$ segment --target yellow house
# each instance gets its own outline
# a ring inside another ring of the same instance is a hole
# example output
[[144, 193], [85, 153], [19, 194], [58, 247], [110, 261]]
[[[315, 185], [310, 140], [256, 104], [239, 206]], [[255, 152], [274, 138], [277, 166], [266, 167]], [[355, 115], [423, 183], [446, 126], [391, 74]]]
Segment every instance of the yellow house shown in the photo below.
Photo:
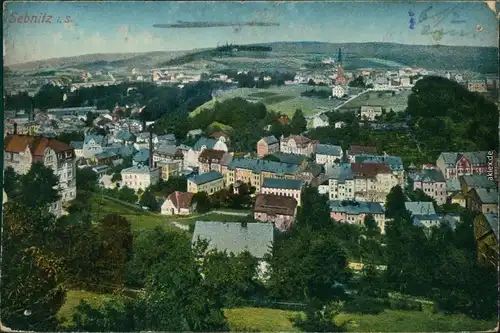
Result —
[[174, 177], [179, 176], [181, 168], [181, 165], [182, 161], [178, 160], [170, 160], [168, 161], [159, 161], [157, 162], [157, 166], [160, 170], [160, 178], [165, 181], [168, 181], [170, 177]]
[[451, 203], [454, 204], [458, 204], [462, 207], [466, 207], [466, 200], [464, 195], [462, 192], [458, 192], [452, 196], [451, 199]]
[[487, 265], [492, 265], [497, 267], [499, 255], [498, 230], [498, 213], [485, 213], [477, 216], [474, 222], [474, 232], [476, 241], [478, 257], [478, 262]]
[[210, 195], [224, 188], [224, 176], [220, 173], [216, 171], [211, 171], [206, 173], [200, 174], [192, 177], [187, 180], [187, 191], [191, 193], [205, 192]]

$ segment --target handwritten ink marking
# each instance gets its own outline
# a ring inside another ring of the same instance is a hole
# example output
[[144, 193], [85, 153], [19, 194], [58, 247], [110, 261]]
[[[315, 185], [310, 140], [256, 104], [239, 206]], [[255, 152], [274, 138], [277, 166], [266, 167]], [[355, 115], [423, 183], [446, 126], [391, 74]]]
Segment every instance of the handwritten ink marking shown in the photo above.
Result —
[[454, 36], [459, 36], [463, 37], [468, 36], [476, 37], [476, 32], [466, 32], [463, 30], [457, 30], [453, 29], [449, 30], [445, 30], [439, 27], [444, 20], [448, 18], [451, 18], [450, 24], [455, 24], [466, 23], [466, 20], [460, 20], [460, 15], [458, 11], [459, 5], [455, 5], [455, 6], [447, 8], [438, 12], [433, 14], [429, 13], [433, 8], [433, 6], [428, 7], [420, 13], [419, 18], [419, 23], [427, 23], [423, 25], [421, 35], [430, 35], [435, 41], [439, 42], [445, 35]]
[[[26, 12], [24, 15], [20, 14], [16, 12], [12, 12], [9, 17], [8, 23], [31, 24], [52, 24], [52, 20], [53, 16], [46, 13], [41, 13], [38, 15], [31, 15]], [[64, 23], [69, 23], [73, 22], [70, 15], [65, 17]], [[56, 23], [63, 23], [58, 16]]]
[[415, 19], [414, 17], [415, 15], [410, 9], [408, 13], [410, 17], [409, 23], [409, 27], [412, 31], [415, 27]]

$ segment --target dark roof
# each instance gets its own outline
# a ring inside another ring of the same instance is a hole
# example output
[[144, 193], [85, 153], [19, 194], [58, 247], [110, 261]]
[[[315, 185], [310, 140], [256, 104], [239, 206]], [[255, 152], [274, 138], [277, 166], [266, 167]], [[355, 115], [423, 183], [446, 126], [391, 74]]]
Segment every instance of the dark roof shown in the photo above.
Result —
[[295, 214], [295, 210], [297, 206], [297, 200], [291, 197], [268, 194], [258, 194], [256, 200], [254, 208], [254, 212], [261, 212], [274, 215], [281, 215], [292, 216]]
[[284, 179], [270, 178], [264, 178], [263, 183], [261, 187], [270, 188], [286, 189], [299, 190], [302, 188], [303, 184], [304, 183], [300, 180]]
[[294, 154], [281, 152], [276, 152], [271, 155], [279, 159], [279, 162], [283, 163], [300, 165], [304, 162], [303, 161], [308, 159], [308, 157], [307, 156]]
[[182, 192], [176, 191], [172, 193], [167, 197], [167, 200], [171, 200], [171, 201], [175, 207], [179, 209], [183, 208], [186, 209], [190, 208], [192, 199], [194, 195], [193, 193], [187, 192]]
[[290, 135], [282, 140], [288, 143], [288, 142], [293, 139], [298, 147], [303, 147], [310, 144], [317, 144], [318, 142], [317, 140], [313, 140], [304, 136], [300, 135]]
[[254, 159], [238, 158], [239, 159], [234, 159], [229, 163], [228, 167], [231, 171], [237, 168], [242, 169], [251, 170], [255, 173], [265, 172], [269, 172], [279, 174], [286, 174], [293, 175], [297, 173], [299, 169], [298, 165], [265, 160], [258, 159]]
[[316, 154], [326, 155], [333, 156], [337, 156], [342, 155], [342, 150], [340, 146], [324, 144], [318, 144], [316, 148]]
[[380, 203], [374, 202], [365, 202], [349, 201], [335, 200], [331, 200], [327, 202], [331, 212], [342, 213], [353, 215], [366, 214], [384, 214], [384, 210]]
[[475, 174], [477, 175], [466, 175], [459, 177], [460, 182], [465, 184], [470, 188], [484, 188], [493, 189], [497, 187], [497, 185], [485, 175], [479, 175]]
[[69, 145], [75, 149], [83, 149], [83, 141], [71, 141]]
[[274, 136], [268, 136], [261, 139], [262, 140], [267, 144], [269, 145], [274, 144], [279, 144], [279, 143], [278, 139]]
[[373, 163], [352, 163], [351, 166], [351, 170], [354, 175], [358, 177], [374, 177], [378, 174], [385, 173], [391, 173], [391, 170], [389, 166], [385, 164]]
[[218, 179], [222, 179], [223, 175], [220, 173], [216, 171], [211, 171], [209, 172], [200, 174], [192, 177], [187, 180], [194, 182], [197, 185], [201, 185]]
[[207, 161], [211, 161], [215, 160], [217, 161], [221, 161], [224, 156], [225, 152], [223, 151], [216, 150], [210, 149], [205, 149], [200, 153], [199, 157], [199, 161], [203, 161], [203, 162]]
[[195, 151], [199, 151], [204, 147], [207, 149], [212, 149], [215, 145], [217, 142], [217, 140], [204, 137], [200, 137], [195, 144], [193, 148], [194, 148]]

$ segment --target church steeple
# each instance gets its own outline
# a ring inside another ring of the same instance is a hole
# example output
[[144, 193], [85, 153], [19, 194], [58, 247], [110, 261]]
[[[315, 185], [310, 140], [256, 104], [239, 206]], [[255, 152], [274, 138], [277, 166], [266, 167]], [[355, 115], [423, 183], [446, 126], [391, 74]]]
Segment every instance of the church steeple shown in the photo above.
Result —
[[342, 66], [342, 53], [341, 48], [339, 48], [338, 55], [338, 61], [337, 59], [339, 66]]

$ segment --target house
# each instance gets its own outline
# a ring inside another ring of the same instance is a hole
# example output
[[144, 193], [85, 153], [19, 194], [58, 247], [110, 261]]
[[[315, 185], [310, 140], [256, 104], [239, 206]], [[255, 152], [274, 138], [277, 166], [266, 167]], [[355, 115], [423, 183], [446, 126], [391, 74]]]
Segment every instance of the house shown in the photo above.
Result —
[[87, 159], [92, 157], [96, 154], [102, 153], [103, 149], [104, 145], [105, 147], [104, 141], [104, 137], [99, 135], [85, 135], [83, 146], [83, 157]]
[[153, 152], [153, 165], [156, 166], [158, 162], [163, 161], [178, 161], [182, 164], [184, 157], [183, 153], [176, 146], [170, 145], [163, 145], [159, 147]]
[[260, 191], [263, 194], [270, 194], [282, 196], [291, 197], [297, 201], [297, 205], [300, 206], [301, 199], [301, 195], [304, 184], [304, 182], [300, 180], [288, 179], [264, 178]]
[[291, 226], [295, 217], [297, 210], [297, 201], [292, 197], [288, 197], [271, 194], [266, 194], [262, 193], [257, 195], [254, 210], [254, 219], [258, 221], [269, 222], [273, 223], [277, 230], [282, 231], [288, 230]]
[[176, 160], [163, 160], [156, 163], [156, 167], [160, 169], [160, 179], [167, 181], [172, 177], [176, 177], [180, 176], [182, 169], [182, 161]]
[[399, 185], [403, 185], [405, 181], [405, 173], [403, 163], [401, 157], [395, 156], [390, 156], [386, 154], [381, 156], [369, 155], [358, 155], [354, 157], [354, 163], [368, 163], [385, 164], [389, 166], [393, 174], [397, 177]]
[[319, 142], [316, 140], [312, 140], [304, 136], [300, 135], [292, 135], [285, 138], [282, 134], [280, 141], [280, 151], [285, 153], [289, 153], [301, 155], [310, 156], [314, 154], [316, 150], [316, 146]]
[[373, 163], [351, 163], [351, 170], [354, 180], [354, 195], [357, 201], [364, 201], [385, 203], [386, 197], [394, 186], [398, 185], [398, 179], [392, 172], [389, 166], [385, 164]]
[[188, 192], [192, 193], [205, 192], [210, 195], [224, 188], [224, 176], [219, 172], [215, 171], [211, 171], [206, 173], [200, 174], [192, 177], [187, 180], [187, 186]]
[[473, 188], [467, 193], [466, 197], [467, 205], [466, 203], [467, 208], [473, 211], [484, 213], [498, 213], [498, 190], [494, 189], [478, 188]]
[[124, 161], [118, 155], [111, 151], [106, 150], [101, 153], [97, 154], [92, 158], [90, 159], [92, 160], [98, 165], [113, 165], [115, 166], [122, 163]]
[[445, 152], [441, 153], [437, 160], [436, 165], [443, 173], [446, 179], [454, 179], [460, 177], [458, 176], [475, 174], [486, 175], [491, 178], [498, 179], [497, 172], [490, 172], [494, 169], [498, 169], [493, 167], [494, 163], [497, 159], [497, 152], [477, 151], [479, 152]]
[[216, 141], [220, 141], [228, 145], [230, 144], [230, 139], [228, 135], [226, 133], [218, 131], [211, 134], [210, 137], [211, 138], [215, 139]]
[[219, 150], [223, 151], [228, 152], [228, 147], [223, 137], [219, 138], [219, 140], [204, 137], [200, 137], [196, 142], [193, 147], [193, 148], [189, 150], [185, 156], [184, 161], [185, 159], [185, 165], [191, 167], [198, 167], [199, 160], [199, 156], [202, 151], [206, 149]]
[[124, 130], [120, 131], [116, 134], [116, 138], [122, 142], [123, 144], [128, 145], [135, 143], [136, 139], [136, 136], [132, 133], [128, 131], [122, 131]]
[[499, 217], [497, 213], [484, 213], [477, 216], [474, 221], [474, 232], [477, 248], [478, 262], [484, 265], [491, 265], [494, 267], [498, 267], [499, 249]]
[[116, 188], [119, 183], [118, 181], [114, 182], [112, 180], [113, 175], [111, 175], [103, 174], [99, 179], [99, 184], [103, 187], [108, 189], [112, 189]]
[[411, 213], [412, 217], [412, 221], [414, 225], [423, 227], [428, 228], [435, 226], [439, 226], [441, 222], [441, 219], [436, 213], [432, 202], [405, 202], [405, 208]]
[[[109, 166], [105, 165], [98, 165], [100, 166], [95, 166], [91, 167], [91, 170], [95, 173], [97, 174], [98, 178], [100, 178], [104, 176], [109, 170]], [[85, 165], [84, 167], [86, 167]]]
[[343, 121], [338, 121], [334, 123], [334, 128], [337, 129], [344, 128], [346, 125], [347, 124]]
[[83, 157], [83, 145], [84, 145], [83, 141], [72, 141], [71, 140], [70, 145], [74, 150], [76, 158], [80, 158]]
[[194, 194], [192, 193], [175, 191], [169, 195], [161, 206], [161, 215], [186, 215], [191, 214], [195, 211], [196, 205], [192, 201]]
[[[135, 142], [140, 144], [143, 143], [148, 144], [149, 147], [150, 133], [148, 132], [141, 132], [143, 133], [138, 133], [136, 136], [136, 140]], [[153, 145], [155, 145], [159, 143], [158, 138], [156, 134], [152, 134], [151, 140], [152, 140]]]
[[495, 189], [497, 188], [497, 185], [485, 175], [480, 175], [477, 174], [473, 175], [464, 175], [459, 177], [458, 180], [460, 185], [460, 189], [463, 195], [467, 195], [472, 188]]
[[61, 199], [53, 204], [49, 209], [57, 216], [62, 215], [62, 203], [72, 200], [76, 198], [76, 156], [72, 147], [55, 139], [37, 136], [23, 135], [12, 134], [14, 135], [7, 135], [4, 139], [4, 168], [11, 167], [17, 174], [24, 175], [30, 170], [33, 163], [41, 162], [47, 167], [52, 169], [59, 182], [59, 192]]
[[386, 222], [384, 209], [380, 203], [374, 202], [359, 202], [351, 200], [329, 200], [328, 203], [331, 213], [331, 218], [337, 222], [355, 224], [360, 226], [364, 226], [364, 220], [366, 216], [371, 215], [374, 219], [383, 234], [385, 233], [385, 222]]
[[165, 134], [157, 137], [159, 146], [160, 145], [175, 145], [177, 140], [174, 134]]
[[140, 189], [144, 190], [151, 185], [154, 185], [158, 183], [160, 177], [158, 168], [151, 168], [147, 166], [138, 165], [121, 170], [122, 182], [123, 185], [133, 189], [136, 191]]
[[374, 121], [379, 117], [382, 115], [382, 107], [380, 106], [361, 106], [360, 111], [360, 118], [364, 120]]
[[328, 190], [330, 200], [354, 200], [355, 196], [355, 183], [350, 164], [343, 164], [328, 169], [327, 176], [329, 177], [328, 184], [329, 189]]
[[472, 92], [487, 92], [487, 85], [485, 80], [471, 80], [467, 82], [467, 89]]
[[320, 165], [326, 164], [330, 164], [342, 161], [343, 157], [343, 149], [339, 146], [323, 144], [318, 144], [316, 147], [316, 163]]
[[461, 191], [461, 187], [459, 179], [455, 178], [457, 179], [447, 179], [446, 182], [446, 191], [447, 197], [448, 199], [456, 193]]
[[314, 128], [325, 127], [329, 126], [329, 119], [325, 114], [321, 113], [321, 114], [314, 116], [312, 123], [312, 127]]
[[259, 159], [236, 158], [232, 160], [228, 165], [221, 168], [227, 185], [234, 184], [238, 181], [246, 183], [256, 188], [256, 192], [259, 192], [264, 179], [265, 178], [273, 178], [298, 179], [303, 171], [303, 166]]
[[338, 98], [342, 98], [345, 94], [346, 96], [346, 92], [345, 88], [340, 85], [337, 85], [332, 88], [332, 96]]
[[274, 241], [274, 228], [272, 224], [268, 223], [248, 223], [196, 221], [192, 239], [193, 246], [199, 240], [205, 240], [209, 242], [207, 251], [213, 250], [224, 251], [237, 255], [247, 251], [259, 261], [258, 268], [258, 275], [262, 280], [266, 274], [268, 265], [266, 261], [267, 254], [271, 254], [270, 250]]
[[232, 155], [224, 151], [208, 149], [204, 149], [199, 156], [199, 172], [200, 174], [212, 171], [222, 172], [222, 166], [228, 164], [232, 159]]
[[413, 191], [416, 191], [418, 189], [422, 190], [425, 194], [435, 199], [437, 204], [441, 205], [445, 204], [447, 200], [446, 191], [446, 181], [441, 171], [434, 169], [427, 169], [415, 175], [412, 180], [413, 186]]
[[141, 149], [134, 154], [132, 161], [133, 165], [136, 166], [141, 165], [145, 166], [149, 166], [149, 158], [150, 150], [148, 149]]
[[279, 151], [280, 147], [280, 144], [278, 140], [275, 136], [270, 136], [262, 138], [257, 142], [257, 156], [261, 158], [267, 155], [272, 154]]
[[377, 153], [377, 148], [372, 146], [365, 146], [351, 145], [346, 153], [352, 163], [356, 162], [355, 161], [355, 157], [359, 155], [376, 155]]

